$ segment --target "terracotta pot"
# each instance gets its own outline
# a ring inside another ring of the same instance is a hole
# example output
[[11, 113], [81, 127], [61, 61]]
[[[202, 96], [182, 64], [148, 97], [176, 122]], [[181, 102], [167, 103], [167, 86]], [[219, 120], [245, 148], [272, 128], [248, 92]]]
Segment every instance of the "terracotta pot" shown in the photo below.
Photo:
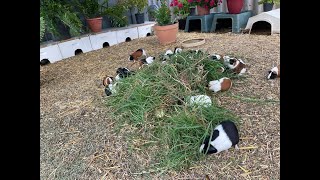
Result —
[[229, 14], [239, 14], [241, 12], [243, 5], [243, 0], [227, 0], [227, 6]]
[[200, 6], [197, 6], [197, 15], [202, 16], [202, 15], [206, 15], [210, 14], [210, 9], [207, 9]]
[[92, 32], [100, 32], [102, 29], [102, 17], [96, 17], [98, 18], [86, 19], [88, 25]]
[[176, 41], [178, 30], [179, 23], [174, 23], [176, 24], [168, 25], [164, 26], [154, 25], [154, 30], [155, 34], [157, 37], [161, 45], [164, 45], [172, 43]]

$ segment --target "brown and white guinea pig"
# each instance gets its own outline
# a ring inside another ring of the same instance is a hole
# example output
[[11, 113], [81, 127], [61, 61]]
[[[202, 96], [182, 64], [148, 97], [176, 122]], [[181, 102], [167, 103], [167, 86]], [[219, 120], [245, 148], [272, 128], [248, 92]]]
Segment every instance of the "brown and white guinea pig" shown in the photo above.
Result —
[[280, 78], [280, 64], [274, 67], [270, 70], [269, 69], [267, 79], [274, 79], [278, 77]]
[[139, 60], [139, 58], [143, 57], [141, 56], [146, 56], [146, 53], [144, 49], [141, 48], [137, 50], [130, 55], [129, 56], [129, 61], [135, 61]]
[[227, 67], [228, 68], [232, 70], [233, 70], [233, 72], [239, 75], [243, 75], [246, 71], [246, 64], [240, 59], [235, 58], [233, 57], [225, 56], [223, 57], [224, 63]]
[[108, 85], [113, 83], [114, 78], [111, 76], [105, 76], [103, 80], [103, 84], [105, 87], [108, 86]]
[[216, 93], [220, 91], [226, 91], [228, 90], [232, 87], [232, 83], [231, 79], [227, 78], [228, 77], [224, 77], [218, 80], [210, 81], [208, 85], [209, 89], [210, 90]]
[[238, 149], [239, 138], [239, 134], [238, 130], [236, 126], [232, 121], [228, 120], [222, 122], [214, 128], [213, 132], [210, 136], [206, 137], [204, 141], [200, 146], [200, 153], [209, 154], [213, 154], [218, 153], [222, 151], [228, 150], [229, 148], [234, 147]]

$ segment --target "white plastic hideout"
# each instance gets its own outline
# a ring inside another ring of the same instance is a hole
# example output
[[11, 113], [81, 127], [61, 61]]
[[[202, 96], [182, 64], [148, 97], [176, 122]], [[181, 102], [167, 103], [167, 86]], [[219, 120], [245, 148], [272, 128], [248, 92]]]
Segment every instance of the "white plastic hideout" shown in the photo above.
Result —
[[70, 57], [75, 56], [77, 51], [80, 51], [84, 53], [91, 51], [100, 49], [104, 47], [111, 46], [124, 42], [129, 39], [131, 40], [148, 36], [152, 34], [152, 28], [155, 24], [155, 22], [147, 21], [142, 24], [132, 24], [126, 27], [118, 28], [109, 28], [102, 31], [98, 33], [93, 33], [87, 34], [61, 41], [49, 43], [46, 43], [40, 46], [40, 61], [44, 59], [48, 59], [52, 63]]

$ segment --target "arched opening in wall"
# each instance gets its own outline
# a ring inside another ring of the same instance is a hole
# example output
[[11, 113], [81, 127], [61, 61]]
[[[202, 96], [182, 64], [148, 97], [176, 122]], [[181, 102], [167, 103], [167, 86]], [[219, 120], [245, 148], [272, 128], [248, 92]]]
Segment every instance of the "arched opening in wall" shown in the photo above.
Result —
[[232, 19], [230, 18], [225, 18], [221, 19], [217, 19], [216, 28], [215, 32], [220, 33], [232, 32]]
[[193, 32], [193, 31], [197, 32], [201, 32], [201, 21], [200, 19], [197, 19], [193, 20], [189, 20], [189, 25], [188, 32]]
[[47, 59], [43, 59], [40, 61], [40, 65], [42, 66], [52, 63]]
[[104, 42], [103, 44], [103, 48], [109, 47], [110, 46], [108, 42]]
[[261, 35], [271, 35], [271, 24], [269, 22], [263, 21], [258, 21], [256, 22], [252, 25], [250, 34]]
[[131, 40], [130, 36], [129, 38], [128, 36], [125, 41], [126, 42], [130, 42]]
[[147, 33], [146, 37], [147, 36], [151, 36], [151, 33]]
[[78, 49], [75, 51], [75, 55], [78, 55], [83, 53], [84, 52], [80, 49]]

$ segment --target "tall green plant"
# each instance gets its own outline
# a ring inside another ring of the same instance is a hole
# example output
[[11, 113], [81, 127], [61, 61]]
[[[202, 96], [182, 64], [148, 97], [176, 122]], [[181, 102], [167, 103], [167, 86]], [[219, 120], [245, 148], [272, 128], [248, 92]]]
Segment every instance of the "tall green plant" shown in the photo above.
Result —
[[155, 11], [155, 15], [156, 21], [160, 27], [161, 26], [169, 25], [173, 24], [173, 23], [171, 19], [171, 13], [166, 1], [167, 0], [161, 0], [161, 4], [160, 8]]
[[61, 36], [61, 35], [58, 30], [58, 24], [61, 23], [67, 27], [69, 27], [71, 35], [79, 35], [82, 31], [82, 23], [79, 18], [77, 14], [66, 0], [40, 0], [40, 15], [46, 23], [46, 29], [47, 31], [55, 36]]
[[126, 1], [117, 1], [119, 2], [115, 5], [111, 7], [107, 7], [104, 11], [105, 14], [109, 16], [111, 23], [113, 27], [123, 27], [129, 24], [128, 19], [125, 13], [128, 9], [128, 4], [127, 6]]
[[104, 5], [108, 3], [108, 0], [104, 0], [101, 4], [97, 1], [99, 0], [72, 0], [73, 5], [88, 19], [93, 18], [100, 17], [104, 15], [104, 10], [103, 12], [104, 6]]

